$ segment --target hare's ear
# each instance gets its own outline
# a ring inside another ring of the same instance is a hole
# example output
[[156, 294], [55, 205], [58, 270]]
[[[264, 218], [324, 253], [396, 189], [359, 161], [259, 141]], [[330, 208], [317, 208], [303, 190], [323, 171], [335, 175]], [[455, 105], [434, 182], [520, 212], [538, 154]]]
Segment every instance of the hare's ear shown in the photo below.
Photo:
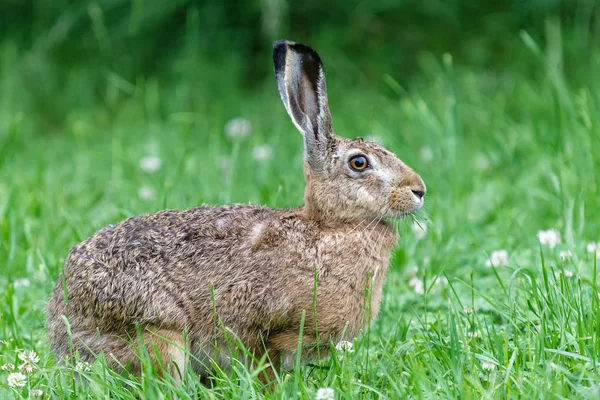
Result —
[[305, 141], [306, 159], [310, 167], [316, 170], [322, 169], [327, 158], [328, 152], [332, 147], [333, 143], [331, 115], [328, 106], [326, 84], [322, 63], [318, 54], [308, 46], [287, 41], [279, 41], [274, 44], [273, 58], [277, 83], [280, 95], [287, 111], [299, 131], [303, 134]]

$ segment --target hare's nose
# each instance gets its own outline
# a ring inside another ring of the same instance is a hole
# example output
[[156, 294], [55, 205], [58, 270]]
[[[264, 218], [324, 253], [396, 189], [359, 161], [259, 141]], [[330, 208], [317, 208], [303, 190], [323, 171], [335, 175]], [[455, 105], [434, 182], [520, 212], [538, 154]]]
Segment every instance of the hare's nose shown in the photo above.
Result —
[[425, 191], [421, 189], [411, 189], [412, 193], [420, 199], [422, 199], [424, 197], [425, 193]]

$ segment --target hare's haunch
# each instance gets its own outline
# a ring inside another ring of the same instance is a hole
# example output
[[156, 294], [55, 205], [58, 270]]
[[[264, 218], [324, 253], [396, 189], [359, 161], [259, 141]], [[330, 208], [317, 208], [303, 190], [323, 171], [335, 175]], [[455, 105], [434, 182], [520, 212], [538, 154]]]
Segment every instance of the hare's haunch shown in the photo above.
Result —
[[319, 55], [308, 46], [280, 40], [274, 44], [273, 57], [278, 90], [288, 113], [304, 139], [304, 173], [306, 181], [304, 205], [294, 209], [272, 209], [252, 205], [202, 206], [184, 210], [167, 210], [152, 215], [134, 217], [102, 229], [88, 239], [73, 247], [48, 305], [49, 340], [57, 356], [66, 357], [78, 353], [81, 359], [90, 361], [102, 351], [112, 367], [129, 366], [134, 372], [140, 368], [135, 348], [144, 342], [152, 357], [165, 363], [179, 375], [189, 363], [200, 374], [207, 375], [212, 361], [223, 367], [229, 366], [232, 343], [240, 342], [259, 359], [266, 351], [274, 370], [290, 367], [298, 347], [301, 322], [304, 315], [302, 360], [326, 353], [328, 343], [355, 337], [377, 315], [382, 297], [382, 286], [392, 249], [396, 242], [396, 230], [384, 219], [402, 217], [421, 209], [426, 189], [422, 179], [392, 153], [376, 143], [334, 135], [328, 103], [324, 71]]

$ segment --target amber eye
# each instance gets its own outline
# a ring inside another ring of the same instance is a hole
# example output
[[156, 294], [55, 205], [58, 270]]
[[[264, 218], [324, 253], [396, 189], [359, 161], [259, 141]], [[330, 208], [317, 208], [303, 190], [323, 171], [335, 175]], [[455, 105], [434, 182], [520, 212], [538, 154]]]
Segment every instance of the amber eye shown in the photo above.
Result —
[[353, 156], [349, 161], [349, 164], [352, 169], [356, 171], [363, 171], [368, 168], [369, 165], [366, 157], [362, 155], [355, 155], [357, 156]]

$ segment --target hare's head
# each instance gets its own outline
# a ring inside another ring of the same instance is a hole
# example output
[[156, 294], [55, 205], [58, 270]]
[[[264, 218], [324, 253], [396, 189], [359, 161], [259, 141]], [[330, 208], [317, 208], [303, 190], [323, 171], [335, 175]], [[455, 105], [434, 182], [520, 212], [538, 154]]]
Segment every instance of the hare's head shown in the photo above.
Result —
[[360, 139], [352, 140], [335, 135], [332, 128], [332, 120], [328, 105], [325, 77], [321, 60], [318, 54], [308, 46], [287, 41], [277, 41], [274, 46], [273, 56], [279, 92], [288, 113], [299, 131], [303, 134], [305, 147], [304, 168], [307, 185], [305, 195], [305, 207], [312, 218], [333, 221], [337, 220], [346, 221], [406, 216], [422, 208], [426, 187], [420, 176], [388, 150], [378, 144]]

